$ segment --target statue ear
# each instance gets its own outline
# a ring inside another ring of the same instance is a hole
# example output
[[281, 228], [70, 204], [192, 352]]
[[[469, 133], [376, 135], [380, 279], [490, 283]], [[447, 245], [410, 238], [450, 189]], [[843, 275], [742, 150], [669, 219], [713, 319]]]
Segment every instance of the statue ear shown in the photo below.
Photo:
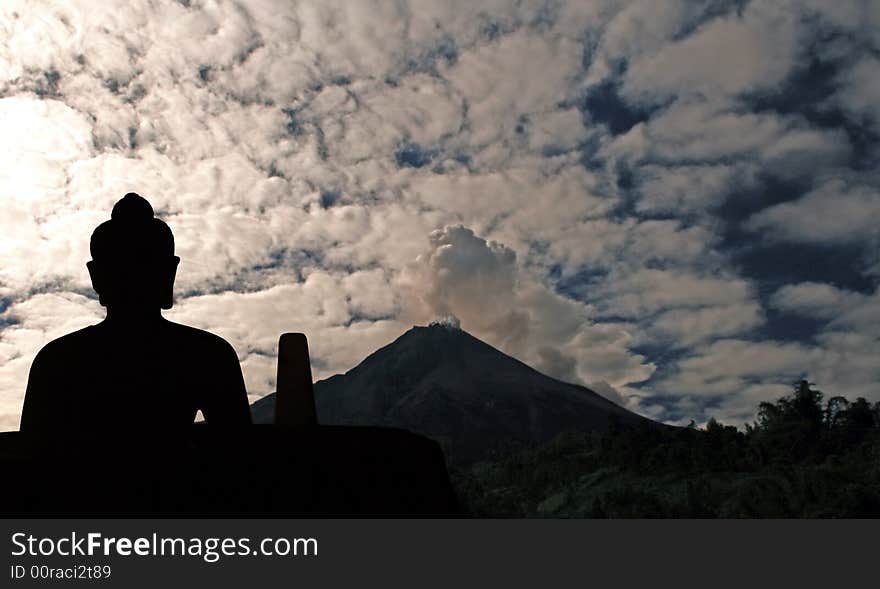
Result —
[[104, 277], [99, 264], [93, 260], [86, 263], [90, 276], [93, 290], [99, 295], [99, 302], [102, 306], [106, 306], [106, 303], [104, 295]]
[[165, 290], [162, 295], [161, 308], [167, 310], [173, 308], [173, 287], [176, 276], [176, 273], [180, 260], [179, 256], [173, 256], [168, 272], [170, 280], [165, 286]]

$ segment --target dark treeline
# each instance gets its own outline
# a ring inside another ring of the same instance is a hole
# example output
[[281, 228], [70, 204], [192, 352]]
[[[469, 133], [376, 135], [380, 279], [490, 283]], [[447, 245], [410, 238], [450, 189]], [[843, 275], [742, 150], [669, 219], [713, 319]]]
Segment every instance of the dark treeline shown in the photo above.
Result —
[[742, 430], [710, 420], [705, 428], [612, 427], [606, 434], [570, 432], [542, 445], [518, 451], [500, 459], [453, 470], [454, 480], [466, 509], [475, 516], [523, 517], [880, 517], [880, 403], [872, 404], [861, 398], [851, 402], [841, 397], [826, 398], [805, 381], [800, 381], [789, 396], [759, 406], [757, 421]]

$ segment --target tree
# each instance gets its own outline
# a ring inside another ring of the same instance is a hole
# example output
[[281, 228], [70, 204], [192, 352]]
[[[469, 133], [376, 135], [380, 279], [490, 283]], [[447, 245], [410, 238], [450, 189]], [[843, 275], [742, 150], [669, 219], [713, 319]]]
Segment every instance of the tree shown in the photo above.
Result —
[[793, 460], [801, 460], [813, 452], [821, 438], [825, 423], [826, 411], [822, 409], [821, 401], [824, 395], [821, 391], [813, 389], [808, 381], [802, 380], [794, 384], [794, 394], [778, 399], [775, 403], [762, 402], [759, 407], [757, 423], [751, 433], [759, 448], [759, 455], [788, 461]]
[[829, 399], [826, 404], [825, 417], [824, 421], [827, 427], [831, 429], [837, 428], [845, 420], [845, 416], [849, 408], [850, 404], [848, 400], [841, 396], [836, 396]]

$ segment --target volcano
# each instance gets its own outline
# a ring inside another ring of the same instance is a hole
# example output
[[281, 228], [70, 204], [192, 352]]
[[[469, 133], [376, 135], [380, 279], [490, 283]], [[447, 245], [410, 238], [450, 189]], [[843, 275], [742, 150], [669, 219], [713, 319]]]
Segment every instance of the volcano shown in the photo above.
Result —
[[[545, 375], [458, 328], [443, 324], [433, 324], [426, 327], [415, 326], [394, 341], [373, 353], [349, 372], [314, 383], [318, 423], [338, 425], [370, 425], [399, 427], [434, 438], [440, 442], [451, 462], [468, 463], [518, 445], [545, 441], [565, 430], [606, 431], [614, 421], [621, 424], [654, 423], [619, 406], [586, 387], [560, 381]], [[274, 393], [254, 402], [252, 409], [255, 423], [271, 423], [274, 415]]]

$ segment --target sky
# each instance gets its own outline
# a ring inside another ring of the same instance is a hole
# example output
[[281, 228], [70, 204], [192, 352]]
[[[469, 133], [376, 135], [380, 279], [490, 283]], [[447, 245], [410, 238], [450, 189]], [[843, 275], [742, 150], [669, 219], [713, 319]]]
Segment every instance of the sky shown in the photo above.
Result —
[[854, 0], [619, 1], [615, 0], [479, 1], [177, 1], [3, 0], [0, 14], [0, 430], [16, 430], [31, 360], [44, 343], [104, 317], [85, 271], [90, 234], [125, 192], [138, 191], [173, 229], [180, 257], [175, 306], [166, 317], [223, 335], [237, 351], [252, 401], [274, 390], [276, 340], [286, 330], [308, 334], [315, 378], [343, 372], [414, 325], [444, 318], [553, 377], [586, 385], [643, 415], [671, 423], [705, 422], [710, 416], [735, 425], [753, 420], [758, 403], [787, 394], [794, 379], [807, 378], [827, 394], [880, 400], [880, 3]]

